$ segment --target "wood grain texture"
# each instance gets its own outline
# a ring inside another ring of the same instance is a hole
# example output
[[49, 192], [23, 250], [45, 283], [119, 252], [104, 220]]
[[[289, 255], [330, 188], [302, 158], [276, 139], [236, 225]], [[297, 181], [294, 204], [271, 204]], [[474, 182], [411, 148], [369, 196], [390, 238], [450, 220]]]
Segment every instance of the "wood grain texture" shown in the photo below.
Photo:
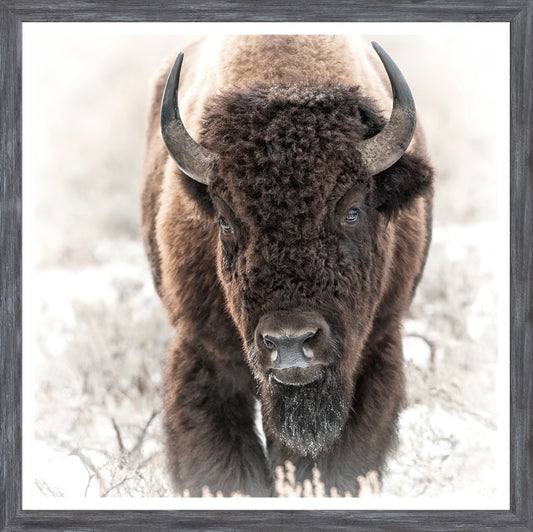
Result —
[[28, 21], [194, 21], [316, 21], [329, 22], [354, 21], [360, 22], [381, 21], [387, 22], [406, 21], [508, 21], [522, 11], [529, 0], [448, 0], [342, 0], [328, 3], [320, 0], [294, 0], [289, 3], [284, 0], [254, 1], [230, 0], [192, 1], [174, 2], [159, 0], [148, 3], [141, 0], [128, 1], [124, 0], [60, 1], [3, 0], [15, 17]]
[[21, 468], [21, 361], [22, 348], [21, 331], [21, 169], [21, 56], [20, 25], [13, 14], [2, 6], [0, 13], [0, 100], [2, 104], [2, 118], [0, 122], [0, 510], [1, 526], [8, 522], [20, 504]]
[[511, 510], [533, 529], [533, 295], [532, 283], [533, 275], [533, 116], [533, 2], [528, 1], [525, 9], [513, 19], [511, 26], [511, 191], [511, 335]]
[[[2, 110], [0, 125], [0, 497], [0, 529], [5, 530], [187, 530], [278, 530], [282, 528], [293, 530], [420, 530], [533, 530], [533, 147], [533, 0], [367, 0], [334, 2], [334, 8], [324, 1], [280, 0], [265, 2], [213, 1], [155, 2], [135, 1], [62, 1], [0, 0], [0, 79]], [[21, 506], [21, 249], [21, 23], [31, 21], [367, 21], [507, 21], [511, 23], [511, 408], [511, 511], [483, 512], [456, 511], [436, 512], [384, 511], [380, 512], [318, 511], [239, 511], [217, 512], [169, 511], [164, 512], [84, 511], [22, 511]]]

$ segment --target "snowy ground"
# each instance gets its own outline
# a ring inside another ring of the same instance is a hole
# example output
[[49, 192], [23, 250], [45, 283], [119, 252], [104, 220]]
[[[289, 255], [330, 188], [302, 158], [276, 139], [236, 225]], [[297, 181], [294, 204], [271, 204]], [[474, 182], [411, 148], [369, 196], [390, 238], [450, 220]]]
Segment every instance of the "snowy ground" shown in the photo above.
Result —
[[[162, 58], [185, 40], [168, 37], [48, 37], [41, 37], [35, 51], [35, 240], [35, 289], [32, 295], [36, 310], [35, 405], [35, 468], [33, 493], [40, 497], [165, 497], [169, 495], [161, 439], [161, 366], [170, 332], [152, 285], [139, 236], [138, 222], [147, 80]], [[499, 41], [492, 36], [474, 48], [461, 33], [448, 37], [384, 37], [379, 39], [403, 68], [412, 86], [438, 172], [434, 238], [424, 277], [405, 325], [407, 403], [400, 422], [400, 447], [391, 458], [382, 494], [405, 498], [454, 496], [492, 498], [503, 485], [499, 470], [499, 431], [505, 425], [500, 417], [498, 389], [502, 353], [498, 354], [498, 309], [501, 304], [497, 275], [503, 247], [498, 237], [502, 216], [499, 210], [498, 176], [508, 157], [496, 130], [508, 121], [492, 122], [492, 111], [500, 98], [506, 101], [506, 76], [486, 90], [486, 82], [505, 72], [505, 54], [498, 53]]]

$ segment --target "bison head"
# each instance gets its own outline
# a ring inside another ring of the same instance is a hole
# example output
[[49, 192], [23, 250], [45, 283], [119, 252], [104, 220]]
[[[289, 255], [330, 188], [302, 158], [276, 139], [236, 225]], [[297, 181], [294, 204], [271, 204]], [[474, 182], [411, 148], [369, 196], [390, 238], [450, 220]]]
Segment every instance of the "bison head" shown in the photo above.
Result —
[[332, 82], [268, 86], [262, 85], [227, 91], [212, 98], [205, 110], [201, 146], [188, 135], [180, 119], [177, 103], [177, 89], [182, 56], [178, 57], [169, 77], [162, 107], [162, 131], [167, 148], [188, 181], [188, 189], [219, 225], [218, 273], [230, 313], [241, 336], [250, 367], [258, 383], [267, 435], [276, 438], [297, 454], [314, 456], [331, 446], [341, 432], [350, 412], [367, 340], [391, 270], [393, 239], [390, 220], [429, 184], [428, 170], [420, 159], [404, 153], [411, 140], [416, 122], [412, 96], [402, 75], [387, 54], [378, 48], [393, 87], [394, 103], [391, 119], [386, 123], [377, 112], [372, 101], [362, 96], [357, 89]]

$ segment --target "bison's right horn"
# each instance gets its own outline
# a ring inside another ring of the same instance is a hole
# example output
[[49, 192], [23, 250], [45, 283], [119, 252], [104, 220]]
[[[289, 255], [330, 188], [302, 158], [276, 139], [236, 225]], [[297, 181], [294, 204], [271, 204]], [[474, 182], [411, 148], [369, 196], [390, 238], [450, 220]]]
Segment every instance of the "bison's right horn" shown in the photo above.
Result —
[[161, 129], [164, 142], [169, 153], [175, 161], [181, 171], [191, 178], [206, 185], [210, 182], [213, 172], [213, 165], [216, 159], [216, 155], [197, 143], [187, 132], [180, 117], [178, 105], [178, 89], [180, 72], [184, 54], [180, 52], [177, 57], [167, 79], [161, 106]]
[[375, 175], [387, 169], [400, 159], [410, 144], [416, 127], [416, 114], [414, 102], [410, 89], [403, 75], [395, 63], [383, 48], [376, 42], [371, 43], [378, 54], [387, 72], [390, 81], [393, 94], [393, 108], [389, 121], [379, 133], [368, 139], [359, 142], [356, 148], [361, 154], [362, 161], [370, 175]]

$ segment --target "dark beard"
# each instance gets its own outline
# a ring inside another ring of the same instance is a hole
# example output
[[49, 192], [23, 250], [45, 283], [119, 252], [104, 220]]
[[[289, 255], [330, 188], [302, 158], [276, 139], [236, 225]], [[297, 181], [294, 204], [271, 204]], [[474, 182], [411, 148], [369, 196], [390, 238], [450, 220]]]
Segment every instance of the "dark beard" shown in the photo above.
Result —
[[281, 384], [270, 378], [263, 383], [263, 417], [266, 431], [270, 437], [283, 443], [287, 448], [301, 456], [309, 456], [314, 458], [320, 453], [329, 449], [339, 436], [348, 418], [350, 393], [339, 381], [331, 370], [324, 369], [324, 377], [310, 384], [302, 386], [291, 386]]

